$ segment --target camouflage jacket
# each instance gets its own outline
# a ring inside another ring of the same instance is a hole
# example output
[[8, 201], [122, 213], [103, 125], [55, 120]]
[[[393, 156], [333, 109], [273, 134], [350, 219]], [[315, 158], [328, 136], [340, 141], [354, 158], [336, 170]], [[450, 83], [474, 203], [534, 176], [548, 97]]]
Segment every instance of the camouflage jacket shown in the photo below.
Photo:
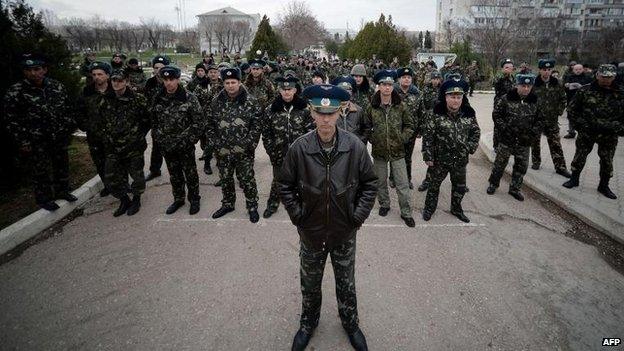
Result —
[[112, 87], [109, 82], [106, 92], [101, 92], [96, 89], [95, 84], [92, 84], [84, 87], [82, 95], [78, 101], [79, 109], [77, 119], [78, 127], [87, 133], [87, 137], [91, 140], [103, 140], [105, 134], [104, 127], [100, 112], [101, 107], [103, 103], [104, 96], [108, 93], [112, 92]]
[[364, 112], [362, 108], [353, 102], [349, 102], [345, 107], [340, 110], [340, 116], [337, 121], [336, 125], [337, 127], [354, 134], [361, 140], [366, 144], [368, 138], [366, 126], [364, 118]]
[[152, 135], [157, 141], [160, 147], [166, 152], [178, 151], [192, 149], [205, 129], [205, 118], [198, 100], [195, 95], [189, 92], [180, 85], [174, 94], [168, 94], [164, 88], [156, 95], [149, 109], [151, 119]]
[[64, 86], [60, 82], [46, 77], [42, 88], [34, 86], [27, 80], [23, 80], [11, 86], [7, 91], [4, 97], [4, 105], [5, 119], [9, 131], [18, 143], [24, 144], [31, 143], [44, 143], [67, 142], [75, 127], [75, 112], [74, 107], [68, 96]]
[[368, 78], [364, 77], [363, 83], [355, 88], [352, 93], [352, 98], [351, 100], [355, 102], [358, 106], [362, 107], [362, 109], [366, 110], [370, 104], [370, 100], [372, 95], [373, 95], [373, 91], [370, 85]]
[[144, 88], [147, 81], [146, 75], [140, 67], [136, 69], [132, 69], [128, 67], [124, 68], [128, 71], [128, 79], [130, 87], [136, 92], [142, 92]]
[[381, 103], [380, 91], [376, 92], [373, 96], [371, 102], [366, 111], [365, 118], [367, 133], [369, 140], [372, 145], [372, 157], [389, 161], [399, 160], [405, 156], [405, 149], [404, 144], [407, 143], [414, 133], [414, 129], [413, 120], [404, 104], [402, 102], [397, 92], [392, 90], [392, 100], [390, 106], [382, 106]]
[[108, 92], [104, 97], [100, 112], [102, 119], [105, 133], [104, 138], [105, 151], [110, 154], [116, 154], [143, 153], [147, 146], [145, 138], [147, 132], [150, 128], [150, 118], [145, 97], [140, 94], [134, 92], [130, 89], [126, 89], [125, 93], [119, 97], [112, 91]]
[[156, 98], [154, 97], [159, 94], [163, 88], [163, 84], [154, 76], [147, 80], [144, 87], [143, 92], [149, 104], [153, 103], [152, 99]]
[[474, 153], [477, 149], [480, 136], [480, 129], [477, 122], [474, 109], [466, 104], [462, 104], [459, 112], [453, 116], [449, 114], [445, 102], [441, 102], [436, 104], [426, 119], [426, 125], [423, 134], [422, 151], [424, 162], [433, 161], [434, 165], [463, 166], [467, 164], [469, 155]]
[[420, 134], [418, 130], [419, 123], [418, 106], [418, 102], [420, 95], [418, 88], [414, 85], [410, 86], [407, 92], [403, 92], [398, 83], [395, 83], [394, 89], [395, 89], [401, 98], [409, 114], [413, 121], [414, 129], [414, 134], [410, 137], [410, 141], [415, 140], [416, 136]]
[[493, 119], [499, 131], [499, 137], [500, 143], [510, 146], [530, 146], [535, 137], [538, 136], [542, 128], [542, 123], [541, 116], [538, 112], [538, 99], [534, 92], [523, 98], [519, 94], [515, 88], [497, 101], [493, 111]]
[[537, 96], [538, 112], [542, 117], [544, 123], [548, 125], [558, 125], [558, 118], [564, 111], [566, 104], [566, 97], [564, 88], [561, 86], [556, 78], [551, 77], [549, 82], [544, 82], [539, 75], [535, 80], [535, 84], [533, 90]]
[[466, 75], [469, 79], [472, 82], [476, 82], [479, 78], [479, 68], [480, 67], [471, 65], [466, 68]]
[[426, 122], [426, 118], [430, 115], [431, 110], [432, 111], [434, 106], [438, 100], [439, 92], [439, 88], [433, 87], [430, 82], [423, 88], [422, 93], [419, 97], [416, 106], [416, 117], [415, 121], [416, 123], [415, 127], [417, 136], [422, 136]]
[[234, 154], [254, 153], [259, 140], [262, 127], [262, 116], [263, 112], [258, 102], [255, 97], [249, 94], [245, 87], [241, 86], [240, 92], [234, 99], [230, 99], [225, 90], [221, 90], [212, 101], [209, 109], [207, 133], [207, 139], [218, 153], [218, 155], [222, 157]]
[[193, 93], [195, 93], [196, 88], [200, 88], [206, 90], [210, 90], [209, 85], [210, 85], [210, 81], [208, 77], [200, 78], [196, 76], [188, 83], [187, 87], [187, 90]]
[[495, 90], [495, 94], [494, 101], [495, 102], [501, 97], [509, 92], [514, 87], [515, 83], [515, 79], [514, 75], [506, 75], [501, 73], [494, 78], [493, 86]]
[[268, 79], [263, 77], [260, 81], [254, 81], [252, 75], [249, 75], [245, 81], [245, 86], [247, 89], [248, 93], [255, 97], [256, 101], [260, 104], [260, 108], [263, 110], [267, 107], [275, 97], [275, 89], [272, 82]]
[[272, 165], [277, 166], [281, 166], [284, 157], [290, 145], [299, 137], [314, 129], [314, 123], [305, 100], [296, 95], [291, 103], [287, 105], [279, 94], [266, 110], [263, 123], [262, 132], [262, 140], [265, 148], [269, 155]]
[[581, 132], [592, 135], [615, 135], [624, 136], [624, 92], [614, 82], [611, 89], [601, 88], [595, 80], [590, 85], [579, 90], [571, 101], [567, 109], [568, 113], [568, 117], [575, 128]]

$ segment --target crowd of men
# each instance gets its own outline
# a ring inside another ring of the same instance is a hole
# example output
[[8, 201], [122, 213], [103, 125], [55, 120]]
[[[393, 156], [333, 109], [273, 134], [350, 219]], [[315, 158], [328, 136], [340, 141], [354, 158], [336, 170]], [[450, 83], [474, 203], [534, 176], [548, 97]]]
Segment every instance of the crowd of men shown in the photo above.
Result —
[[[436, 211], [440, 185], [448, 175], [451, 182], [451, 213], [464, 223], [470, 221], [462, 209], [462, 199], [467, 192], [466, 167], [480, 140], [480, 129], [469, 99], [481, 74], [475, 61], [463, 71], [450, 60], [438, 70], [432, 61], [400, 67], [395, 59], [388, 67], [375, 58], [367, 62], [333, 61], [295, 56], [271, 62], [260, 54], [245, 63], [239, 55], [216, 64], [211, 54], [195, 66], [190, 83], [182, 84], [182, 71], [163, 55], [152, 58], [153, 76], [147, 79], [138, 60], [115, 53], [110, 62], [99, 61], [89, 54], [81, 68], [87, 83], [78, 101], [72, 101], [61, 83], [47, 76], [47, 60], [41, 55], [25, 54], [21, 62], [25, 79], [12, 86], [4, 97], [9, 130], [37, 165], [33, 175], [36, 202], [49, 212], [59, 208], [55, 200], [77, 201], [68, 188], [68, 146], [72, 133], [78, 128], [86, 132], [91, 156], [104, 185], [101, 196], [114, 195], [120, 203], [113, 216], [137, 214], [146, 182], [160, 176], [163, 159], [168, 167], [173, 198], [165, 213], [171, 215], [189, 201], [189, 214], [199, 213], [201, 200], [195, 153], [198, 141], [201, 147], [204, 174], [213, 174], [211, 163], [215, 158], [222, 194], [221, 207], [211, 215], [216, 219], [234, 211], [236, 201], [235, 176], [243, 191], [250, 222], [259, 222], [257, 186], [254, 171], [254, 155], [261, 139], [273, 168], [273, 179], [263, 218], [272, 217], [282, 202], [301, 237], [301, 286], [303, 298], [300, 328], [293, 341], [293, 350], [304, 350], [319, 322], [322, 278], [327, 255], [331, 256], [335, 274], [340, 318], [355, 350], [367, 350], [365, 338], [358, 325], [354, 278], [356, 230], [365, 222], [377, 198], [380, 216], [387, 216], [391, 208], [389, 187], [397, 191], [401, 219], [410, 227], [415, 227], [412, 205], [412, 164], [415, 141], [422, 139], [422, 157], [428, 171], [418, 190], [427, 192], [421, 218], [428, 222]], [[603, 63], [591, 75], [575, 62], [560, 80], [553, 75], [554, 59], [540, 59], [536, 76], [525, 65], [516, 74], [512, 60], [505, 59], [494, 82], [494, 141], [496, 156], [486, 192], [494, 195], [510, 156], [515, 158], [509, 194], [522, 202], [521, 185], [531, 157], [532, 168], [539, 171], [541, 134], [546, 136], [556, 173], [569, 179], [562, 186], [576, 188], [588, 154], [597, 143], [600, 160], [599, 192], [611, 200], [617, 198], [609, 187], [618, 136], [624, 135], [624, 90], [615, 65]], [[576, 138], [576, 150], [569, 172], [560, 143], [558, 117], [567, 109], [571, 127], [567, 137]], [[148, 176], [143, 174], [147, 132], [151, 131], [152, 143]]]

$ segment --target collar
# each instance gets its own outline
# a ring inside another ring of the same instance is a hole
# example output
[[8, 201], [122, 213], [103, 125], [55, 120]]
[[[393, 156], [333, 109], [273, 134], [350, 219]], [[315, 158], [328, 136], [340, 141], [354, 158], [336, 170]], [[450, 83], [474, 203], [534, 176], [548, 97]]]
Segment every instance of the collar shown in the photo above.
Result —
[[[305, 152], [308, 154], [320, 154], [323, 150], [320, 144], [318, 134], [316, 130], [312, 131], [305, 136], [307, 143], [306, 142]], [[335, 142], [334, 149], [338, 152], [349, 152], [350, 149], [345, 140], [347, 137], [344, 133], [348, 133], [337, 127], [336, 126], [336, 132], [335, 136], [336, 140]]]

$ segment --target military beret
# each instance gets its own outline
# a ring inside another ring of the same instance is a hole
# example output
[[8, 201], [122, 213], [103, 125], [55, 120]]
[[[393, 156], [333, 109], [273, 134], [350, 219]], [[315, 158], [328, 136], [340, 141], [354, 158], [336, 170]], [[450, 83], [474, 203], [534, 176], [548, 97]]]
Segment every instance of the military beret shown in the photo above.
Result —
[[397, 69], [397, 78], [399, 78], [406, 75], [413, 76], [413, 71], [411, 68], [407, 67], [405, 67]]
[[116, 79], [125, 79], [128, 77], [128, 73], [126, 70], [122, 69], [115, 69], [111, 71], [110, 78], [111, 80]]
[[449, 79], [444, 82], [440, 88], [440, 91], [444, 93], [445, 94], [464, 94], [468, 87], [468, 84], [464, 81], [460, 79], [456, 80], [457, 79]]
[[263, 68], [266, 64], [266, 62], [262, 60], [258, 59], [253, 59], [249, 61], [248, 62], [251, 68]]
[[297, 84], [299, 81], [299, 79], [292, 75], [284, 75], [286, 76], [281, 76], [276, 78], [275, 80], [279, 88], [286, 89], [296, 88]]
[[612, 64], [602, 64], [598, 67], [597, 72], [598, 74], [604, 77], [615, 77], [617, 74], [617, 68]]
[[222, 62], [217, 66], [219, 70], [222, 70], [228, 68], [232, 68], [231, 64], [227, 62]]
[[175, 79], [180, 78], [181, 74], [181, 70], [177, 67], [172, 65], [168, 65], [164, 67], [163, 67], [159, 70], [159, 74], [161, 78], [168, 78]]
[[347, 90], [354, 90], [356, 86], [356, 82], [354, 78], [351, 76], [342, 76], [335, 78], [332, 82], [332, 84]]
[[158, 63], [164, 64], [165, 66], [170, 64], [170, 60], [166, 57], [161, 55], [156, 55], [152, 60], [152, 66], [153, 66]]
[[138, 59], [136, 58], [131, 58], [128, 60], [128, 64], [130, 65], [134, 65], [134, 64], [138, 65]]
[[535, 81], [535, 76], [531, 74], [520, 74], [516, 75], [516, 84], [521, 85], [534, 85]]
[[206, 71], [206, 68], [204, 64], [202, 63], [198, 63], [195, 67], [195, 71], [197, 71], [199, 69], [204, 69], [202, 70]]
[[306, 88], [303, 92], [303, 96], [309, 100], [310, 107], [315, 111], [322, 114], [331, 114], [337, 111], [341, 107], [341, 102], [350, 100], [350, 94], [345, 90], [333, 85], [323, 84], [321, 85], [313, 85]]
[[396, 78], [396, 71], [394, 70], [386, 69], [379, 71], [376, 75], [375, 73], [374, 80], [375, 84], [390, 83], [394, 83], [394, 82]]
[[225, 68], [221, 70], [221, 77], [224, 82], [227, 79], [235, 79], [240, 81], [241, 79], [241, 73], [239, 69], [237, 68]]
[[555, 60], [553, 59], [540, 59], [538, 62], [538, 67], [539, 69], [548, 68], [554, 68], [555, 64]]
[[511, 58], [508, 58], [504, 59], [501, 63], [501, 67], [502, 67], [506, 64], [514, 64], [513, 60], [509, 59]]
[[433, 70], [430, 74], [430, 79], [442, 79], [442, 77], [441, 73], [437, 70]]
[[110, 75], [112, 70], [112, 68], [110, 64], [106, 62], [98, 61], [94, 61], [96, 62], [91, 63], [89, 67], [89, 72], [91, 72], [96, 69], [103, 70], [106, 74]]
[[44, 66], [47, 62], [47, 61], [44, 56], [37, 54], [30, 53], [26, 53], [21, 56], [21, 58], [20, 62], [22, 66], [22, 67], [27, 68], [39, 66]]
[[245, 62], [246, 63], [242, 63], [240, 66], [241, 71], [244, 71], [250, 68], [250, 65], [249, 64]]

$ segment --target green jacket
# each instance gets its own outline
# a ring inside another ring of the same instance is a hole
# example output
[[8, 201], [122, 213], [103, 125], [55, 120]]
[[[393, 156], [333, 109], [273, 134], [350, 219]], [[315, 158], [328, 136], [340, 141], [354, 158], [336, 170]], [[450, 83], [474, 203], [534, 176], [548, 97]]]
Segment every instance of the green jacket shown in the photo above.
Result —
[[382, 106], [380, 92], [376, 92], [372, 97], [370, 105], [367, 108], [365, 115], [365, 123], [369, 140], [372, 145], [372, 157], [382, 159], [388, 161], [394, 161], [405, 157], [405, 145], [414, 134], [414, 126], [413, 119], [404, 103], [403, 104], [397, 92], [393, 90], [392, 93], [391, 104], [387, 106]]
[[150, 118], [145, 97], [140, 94], [134, 92], [128, 87], [122, 96], [118, 96], [112, 91], [107, 93], [103, 100], [100, 110], [105, 133], [103, 138], [106, 154], [116, 154], [143, 153], [147, 146], [145, 137], [150, 127]]
[[601, 88], [595, 80], [590, 86], [583, 88], [577, 92], [568, 107], [568, 117], [575, 129], [582, 133], [593, 135], [615, 135], [624, 136], [624, 92], [614, 82], [611, 89]]
[[79, 108], [77, 119], [78, 127], [87, 133], [88, 139], [92, 141], [98, 140], [99, 141], [103, 140], [105, 134], [104, 125], [101, 116], [100, 111], [104, 98], [106, 94], [112, 92], [112, 87], [109, 82], [107, 89], [104, 93], [100, 92], [96, 89], [95, 84], [92, 84], [84, 87], [83, 93], [78, 102]]
[[499, 137], [500, 143], [510, 146], [529, 146], [540, 133], [542, 128], [542, 123], [541, 116], [538, 112], [538, 97], [532, 92], [524, 98], [519, 95], [515, 88], [497, 101], [493, 111], [493, 119], [499, 131]]
[[275, 97], [275, 89], [272, 82], [268, 79], [264, 77], [259, 81], [254, 81], [252, 75], [250, 74], [245, 81], [245, 86], [247, 89], [248, 93], [254, 96], [256, 100], [260, 105], [261, 109], [263, 110], [272, 102]]
[[538, 77], [537, 75], [533, 89], [534, 93], [537, 95], [538, 113], [540, 114], [543, 121], [546, 125], [558, 125], [558, 118], [563, 112], [566, 106], [566, 97], [564, 88], [560, 85], [558, 80], [552, 76], [548, 82], [544, 82], [539, 75]]

